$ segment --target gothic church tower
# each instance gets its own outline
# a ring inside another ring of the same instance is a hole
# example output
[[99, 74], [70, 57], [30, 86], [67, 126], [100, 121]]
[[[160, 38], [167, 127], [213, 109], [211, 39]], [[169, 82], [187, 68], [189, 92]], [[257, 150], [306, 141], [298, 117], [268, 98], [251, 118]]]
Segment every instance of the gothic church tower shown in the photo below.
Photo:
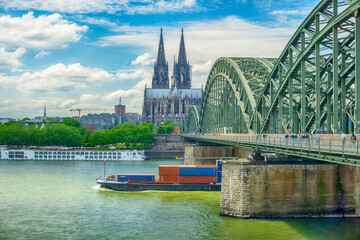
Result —
[[184, 40], [183, 29], [181, 31], [181, 37], [179, 53], [178, 60], [176, 63], [174, 60], [174, 64], [173, 75], [175, 79], [175, 85], [180, 89], [190, 89], [191, 87], [191, 73], [190, 75], [191, 68], [189, 63], [187, 60], [186, 55], [185, 44]]
[[157, 89], [161, 88], [164, 89], [168, 89], [169, 87], [169, 81], [168, 64], [166, 61], [165, 57], [164, 42], [163, 43], [162, 27], [160, 30], [160, 39], [158, 51], [157, 60], [154, 64], [154, 73], [152, 81], [152, 88]]

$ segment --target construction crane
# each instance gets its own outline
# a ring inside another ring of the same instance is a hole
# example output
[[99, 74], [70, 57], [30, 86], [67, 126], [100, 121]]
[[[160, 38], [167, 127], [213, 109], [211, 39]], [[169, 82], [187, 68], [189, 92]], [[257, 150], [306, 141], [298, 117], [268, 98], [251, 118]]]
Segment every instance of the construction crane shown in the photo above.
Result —
[[77, 111], [78, 113], [78, 121], [80, 122], [81, 115], [81, 111], [105, 111], [114, 110], [114, 108], [80, 108], [76, 109], [69, 109], [69, 111]]

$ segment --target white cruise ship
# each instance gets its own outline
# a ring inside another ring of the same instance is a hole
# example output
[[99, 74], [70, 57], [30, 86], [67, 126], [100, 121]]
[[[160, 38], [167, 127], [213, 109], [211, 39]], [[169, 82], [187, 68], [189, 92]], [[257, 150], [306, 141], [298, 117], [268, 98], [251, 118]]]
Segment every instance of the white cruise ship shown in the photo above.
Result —
[[145, 161], [145, 154], [143, 150], [139, 151], [135, 150], [119, 150], [115, 151], [95, 150], [53, 150], [49, 149], [43, 150], [28, 150], [0, 149], [0, 159], [7, 160], [76, 160], [99, 161], [107, 160], [112, 161]]

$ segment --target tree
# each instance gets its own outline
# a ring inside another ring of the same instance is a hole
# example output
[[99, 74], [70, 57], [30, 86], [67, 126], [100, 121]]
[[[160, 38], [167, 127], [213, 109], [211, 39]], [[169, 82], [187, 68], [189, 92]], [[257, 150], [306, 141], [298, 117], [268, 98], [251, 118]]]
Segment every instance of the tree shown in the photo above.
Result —
[[63, 124], [77, 128], [80, 128], [81, 127], [80, 122], [72, 118], [68, 117], [67, 117], [63, 119]]
[[172, 120], [168, 120], [166, 121], [165, 121], [163, 125], [165, 126], [169, 125], [173, 125], [174, 123], [174, 121]]
[[166, 129], [165, 129], [164, 125], [160, 125], [157, 129], [157, 133], [160, 134], [165, 134], [166, 133]]

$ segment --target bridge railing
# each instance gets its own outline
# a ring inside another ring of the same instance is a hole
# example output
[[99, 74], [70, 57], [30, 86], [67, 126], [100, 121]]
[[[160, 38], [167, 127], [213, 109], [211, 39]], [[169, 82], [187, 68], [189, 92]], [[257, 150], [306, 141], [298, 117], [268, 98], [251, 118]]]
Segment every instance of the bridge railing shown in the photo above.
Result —
[[194, 137], [200, 139], [208, 139], [215, 140], [220, 142], [222, 141], [234, 143], [246, 144], [256, 146], [274, 147], [287, 149], [292, 150], [307, 151], [311, 152], [326, 153], [335, 154], [350, 155], [360, 157], [360, 140], [348, 140], [328, 139], [306, 138], [294, 138], [258, 136], [248, 136], [233, 134], [216, 135], [210, 134], [204, 134], [202, 135], [189, 135], [190, 137]]

